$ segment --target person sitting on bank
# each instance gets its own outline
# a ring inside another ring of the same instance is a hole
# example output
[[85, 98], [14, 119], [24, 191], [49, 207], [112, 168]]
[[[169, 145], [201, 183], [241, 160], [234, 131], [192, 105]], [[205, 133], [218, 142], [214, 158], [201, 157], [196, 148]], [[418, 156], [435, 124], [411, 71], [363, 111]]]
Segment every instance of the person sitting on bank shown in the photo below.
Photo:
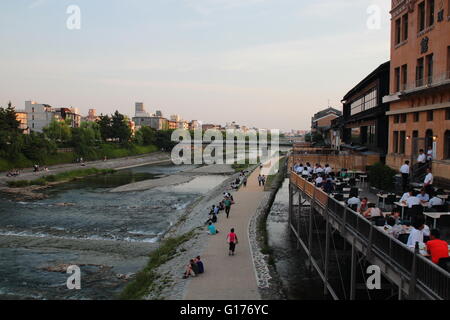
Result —
[[430, 239], [431, 240], [426, 243], [427, 249], [428, 254], [430, 254], [432, 262], [436, 264], [438, 264], [440, 259], [443, 258], [448, 258], [449, 256], [448, 244], [447, 242], [440, 239], [440, 231], [436, 229], [432, 229], [430, 233]]
[[211, 235], [215, 235], [219, 233], [219, 232], [216, 228], [214, 224], [211, 222], [209, 222], [208, 229], [208, 234]]
[[198, 269], [198, 273], [201, 274], [203, 274], [205, 270], [204, 269], [204, 265], [202, 261], [201, 262], [201, 258], [202, 257], [198, 256], [194, 259], [194, 261], [197, 265]]
[[382, 215], [381, 211], [379, 208], [378, 209], [374, 203], [370, 203], [368, 206], [368, 209], [364, 212], [363, 213], [364, 217], [368, 218], [366, 219], [371, 219], [377, 217], [381, 217]]
[[[194, 271], [193, 266], [195, 263], [193, 259], [192, 258], [188, 264], [187, 263], [186, 269], [183, 276], [183, 279], [186, 279], [190, 277], [195, 277], [196, 275], [196, 273]], [[198, 270], [198, 268], [196, 265], [196, 269]]]

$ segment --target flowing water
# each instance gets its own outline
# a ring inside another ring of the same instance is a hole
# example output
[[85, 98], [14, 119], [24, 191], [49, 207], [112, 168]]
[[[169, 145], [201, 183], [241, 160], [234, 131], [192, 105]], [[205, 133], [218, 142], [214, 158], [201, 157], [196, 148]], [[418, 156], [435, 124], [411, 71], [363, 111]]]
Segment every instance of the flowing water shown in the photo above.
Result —
[[269, 246], [273, 249], [276, 268], [279, 275], [285, 292], [289, 300], [324, 300], [323, 289], [323, 285], [316, 273], [308, 271], [307, 264], [307, 257], [303, 250], [296, 250], [296, 242], [289, 229], [288, 224], [289, 190], [289, 179], [286, 179], [277, 194], [269, 215], [267, 221], [267, 227], [269, 238]]
[[[158, 165], [141, 167], [120, 171], [114, 174], [91, 177], [56, 186], [46, 191], [48, 198], [43, 200], [27, 202], [16, 202], [4, 195], [0, 195], [0, 269], [2, 273], [0, 280], [0, 299], [16, 298], [23, 299], [112, 299], [125, 287], [126, 281], [116, 275], [133, 273], [143, 267], [147, 260], [146, 256], [163, 233], [178, 220], [188, 206], [225, 180], [226, 176], [198, 176], [191, 181], [181, 185], [161, 187], [144, 191], [124, 193], [109, 193], [113, 188], [130, 183], [157, 178], [193, 168], [193, 166]], [[67, 264], [81, 265], [82, 277], [82, 290], [68, 290], [65, 284], [69, 275], [64, 272], [49, 272], [47, 268]]]

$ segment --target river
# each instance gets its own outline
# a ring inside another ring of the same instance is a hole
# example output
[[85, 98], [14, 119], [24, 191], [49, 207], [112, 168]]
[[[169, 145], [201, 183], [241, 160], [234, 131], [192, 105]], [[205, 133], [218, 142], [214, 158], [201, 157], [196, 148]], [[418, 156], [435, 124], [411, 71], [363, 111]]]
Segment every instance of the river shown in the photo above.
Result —
[[[161, 236], [178, 220], [188, 206], [210, 190], [222, 183], [228, 177], [220, 175], [197, 176], [191, 181], [181, 185], [160, 187], [144, 191], [124, 193], [109, 193], [111, 189], [126, 184], [149, 179], [155, 179], [196, 167], [194, 166], [153, 165], [124, 170], [108, 175], [90, 177], [56, 186], [45, 191], [49, 197], [43, 200], [26, 202], [17, 202], [5, 195], [0, 195], [0, 269], [2, 273], [0, 280], [0, 299], [115, 299], [127, 282], [123, 275], [135, 273], [145, 265], [148, 253], [154, 249]], [[64, 270], [58, 270], [59, 265], [80, 265], [82, 276], [82, 290], [68, 290], [66, 286], [67, 275]]]

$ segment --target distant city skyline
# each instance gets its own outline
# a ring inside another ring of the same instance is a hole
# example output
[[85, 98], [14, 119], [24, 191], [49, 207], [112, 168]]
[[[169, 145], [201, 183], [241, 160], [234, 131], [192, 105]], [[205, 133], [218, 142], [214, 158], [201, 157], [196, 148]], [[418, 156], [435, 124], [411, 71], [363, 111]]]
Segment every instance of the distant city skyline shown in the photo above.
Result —
[[[380, 0], [319, 0], [314, 2], [299, 0], [226, 0], [114, 1], [19, 0], [0, 3], [0, 17], [5, 27], [0, 30], [1, 52], [0, 105], [5, 107], [10, 100], [19, 109], [23, 109], [25, 101], [32, 100], [56, 106], [73, 106], [86, 115], [89, 109], [96, 109], [99, 114], [111, 113], [116, 110], [133, 117], [135, 102], [142, 101], [150, 113], [160, 110], [166, 115], [179, 114], [186, 119], [221, 124], [234, 121], [249, 127], [283, 129], [308, 129], [312, 116], [329, 105], [341, 109], [341, 99], [364, 75], [389, 59], [389, 2]], [[73, 4], [81, 8], [81, 30], [67, 30], [67, 7]], [[379, 5], [381, 17], [380, 29], [371, 30], [367, 26], [370, 5]]]

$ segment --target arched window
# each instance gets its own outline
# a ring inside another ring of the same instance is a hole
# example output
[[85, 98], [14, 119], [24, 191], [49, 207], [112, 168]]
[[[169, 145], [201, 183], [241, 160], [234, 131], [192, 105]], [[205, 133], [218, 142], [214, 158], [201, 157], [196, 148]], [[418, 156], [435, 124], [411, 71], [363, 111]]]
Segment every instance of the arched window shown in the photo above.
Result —
[[450, 130], [448, 130], [445, 132], [444, 139], [444, 158], [446, 159], [450, 159]]

